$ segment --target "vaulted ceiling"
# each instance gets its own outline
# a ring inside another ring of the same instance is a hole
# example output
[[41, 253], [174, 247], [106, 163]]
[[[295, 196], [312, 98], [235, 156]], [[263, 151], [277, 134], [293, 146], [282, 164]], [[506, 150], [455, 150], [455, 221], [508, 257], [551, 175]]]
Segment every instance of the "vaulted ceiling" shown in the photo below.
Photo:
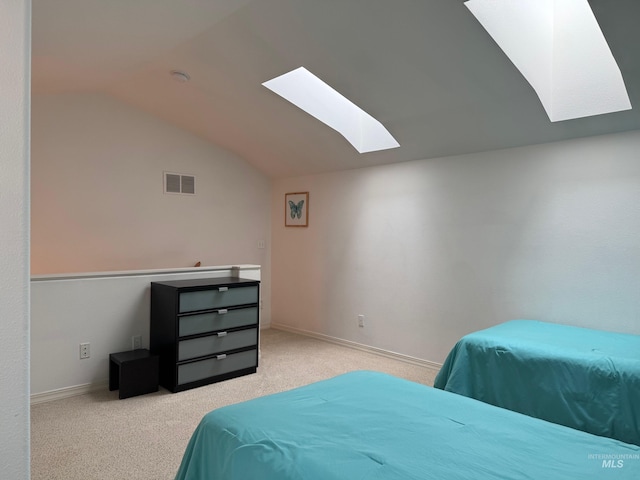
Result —
[[[112, 96], [196, 134], [239, 155], [271, 177], [284, 177], [521, 146], [640, 128], [640, 27], [640, 3], [636, 0], [590, 0], [590, 4], [622, 72], [633, 110], [555, 123], [550, 122], [532, 88], [466, 8], [461, 0], [33, 0], [32, 84], [34, 94], [97, 92]], [[261, 83], [302, 65], [382, 122], [401, 145], [398, 149], [359, 155], [343, 137], [263, 87]], [[168, 73], [175, 68], [189, 73], [192, 81], [178, 84]]]

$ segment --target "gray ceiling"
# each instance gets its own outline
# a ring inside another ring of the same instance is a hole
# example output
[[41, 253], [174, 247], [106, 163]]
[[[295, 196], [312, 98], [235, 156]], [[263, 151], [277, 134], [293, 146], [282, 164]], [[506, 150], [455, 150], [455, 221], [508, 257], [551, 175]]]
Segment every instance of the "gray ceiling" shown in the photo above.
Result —
[[[622, 71], [633, 110], [551, 124], [532, 88], [459, 0], [129, 0], [33, 0], [33, 93], [97, 92], [108, 94], [188, 130], [243, 157], [271, 177], [284, 177], [535, 144], [640, 128], [640, 56], [636, 53], [640, 40], [640, 3], [636, 0], [593, 0], [589, 2]], [[302, 65], [381, 121], [401, 144], [401, 148], [359, 155], [343, 137], [261, 86], [262, 82]], [[175, 68], [186, 70], [193, 79], [185, 85], [172, 81], [167, 72]]]

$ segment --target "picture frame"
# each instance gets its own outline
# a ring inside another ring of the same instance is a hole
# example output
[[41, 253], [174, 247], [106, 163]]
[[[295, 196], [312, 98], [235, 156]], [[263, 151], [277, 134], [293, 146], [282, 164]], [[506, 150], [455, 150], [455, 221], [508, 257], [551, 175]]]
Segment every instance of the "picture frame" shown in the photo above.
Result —
[[285, 227], [308, 227], [309, 192], [294, 192], [285, 194]]

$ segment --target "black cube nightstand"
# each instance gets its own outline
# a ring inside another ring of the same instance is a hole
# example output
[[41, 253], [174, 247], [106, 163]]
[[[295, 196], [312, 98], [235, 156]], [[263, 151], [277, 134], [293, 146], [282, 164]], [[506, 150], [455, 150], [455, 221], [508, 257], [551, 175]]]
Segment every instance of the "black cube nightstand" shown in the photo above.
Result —
[[159, 356], [150, 353], [147, 349], [138, 349], [136, 350], [109, 354], [109, 390], [114, 390], [119, 389], [119, 398], [122, 399], [158, 391], [159, 369]]

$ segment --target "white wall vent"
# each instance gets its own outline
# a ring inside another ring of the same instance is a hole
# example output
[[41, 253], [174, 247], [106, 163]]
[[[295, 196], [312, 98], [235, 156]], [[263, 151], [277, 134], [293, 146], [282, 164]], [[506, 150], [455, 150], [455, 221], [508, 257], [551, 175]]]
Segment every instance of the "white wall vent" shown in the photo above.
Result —
[[164, 193], [177, 194], [182, 194], [195, 195], [195, 176], [168, 172], [164, 172]]

